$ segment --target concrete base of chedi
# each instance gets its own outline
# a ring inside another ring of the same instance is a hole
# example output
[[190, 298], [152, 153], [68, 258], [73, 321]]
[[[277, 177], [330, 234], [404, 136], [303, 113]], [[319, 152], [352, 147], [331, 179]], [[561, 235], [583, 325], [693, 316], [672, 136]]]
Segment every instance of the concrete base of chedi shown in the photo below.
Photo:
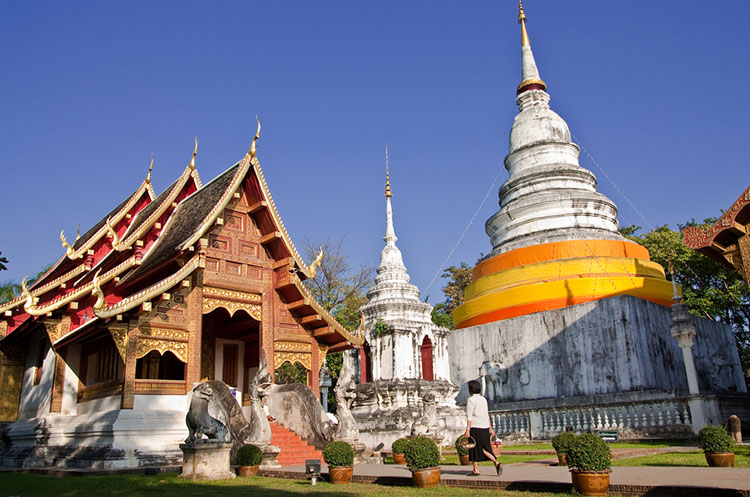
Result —
[[[380, 380], [357, 385], [356, 389], [357, 395], [351, 410], [359, 429], [359, 440], [369, 447], [374, 447], [382, 442], [386, 451], [396, 439], [413, 435], [425, 435], [441, 441], [450, 444], [465, 430], [466, 418], [463, 408], [457, 407], [454, 400], [458, 390], [454, 384], [446, 381], [429, 381], [413, 379], [404, 380]], [[426, 403], [425, 397], [433, 399]]]
[[230, 459], [231, 443], [217, 443], [203, 442], [205, 443], [185, 444], [180, 444], [180, 448], [183, 452], [183, 469], [180, 478], [204, 480], [213, 480], [235, 478], [235, 474], [230, 470]]
[[[688, 388], [682, 354], [677, 342], [670, 334], [671, 317], [669, 308], [630, 296], [619, 296], [549, 311], [545, 311], [454, 331], [448, 338], [451, 360], [452, 380], [460, 386], [469, 380], [480, 378], [491, 409], [507, 402], [653, 390], [687, 392]], [[700, 392], [746, 392], [744, 381], [731, 327], [706, 319], [693, 316], [697, 331], [693, 348]]]

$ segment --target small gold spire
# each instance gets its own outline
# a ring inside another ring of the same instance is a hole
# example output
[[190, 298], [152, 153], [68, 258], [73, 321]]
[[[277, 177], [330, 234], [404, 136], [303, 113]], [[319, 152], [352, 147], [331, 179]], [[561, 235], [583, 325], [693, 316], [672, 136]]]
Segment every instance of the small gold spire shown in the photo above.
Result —
[[153, 168], [154, 160], [154, 156], [152, 152], [151, 159], [151, 160], [147, 175], [145, 180], [147, 184], [150, 184], [151, 182], [151, 173]]
[[196, 165], [195, 163], [195, 159], [197, 154], [198, 144], [197, 139], [197, 135], [195, 138], [195, 146], [194, 150], [189, 166], [192, 170], [195, 170]]
[[518, 21], [521, 25], [522, 29], [522, 46], [530, 46], [530, 43], [526, 28], [526, 17], [523, 8], [522, 4], [522, 0], [519, 0], [519, 12]]
[[250, 150], [249, 148], [249, 153], [251, 157], [252, 158], [256, 157], [257, 150], [256, 145], [256, 143], [259, 138], [261, 129], [261, 125], [257, 115], [256, 116], [257, 126], [257, 130], [255, 135], [251, 143]]
[[77, 224], [76, 236], [76, 240], [77, 242], [79, 238], [80, 240], [80, 220]]
[[388, 147], [386, 144], [385, 148], [386, 170], [386, 172], [385, 197], [392, 197], [392, 193], [390, 185], [389, 174], [389, 162], [388, 151]]

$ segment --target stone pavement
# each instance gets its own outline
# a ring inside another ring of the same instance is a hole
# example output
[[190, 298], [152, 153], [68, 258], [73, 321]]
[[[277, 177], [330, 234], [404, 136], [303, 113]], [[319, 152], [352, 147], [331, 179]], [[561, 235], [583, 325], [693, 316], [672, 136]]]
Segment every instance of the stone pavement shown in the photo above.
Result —
[[[715, 497], [750, 497], [750, 468], [666, 467], [613, 467], [609, 491], [611, 495], [660, 497]], [[481, 477], [466, 476], [470, 466], [441, 466], [441, 484], [446, 486], [508, 490], [568, 493], [572, 491], [571, 478], [567, 467], [551, 465], [549, 460], [505, 465], [502, 476], [498, 478], [491, 466], [480, 466]], [[394, 485], [412, 485], [411, 473], [405, 466], [366, 464], [354, 466], [353, 481]], [[303, 466], [288, 466], [274, 470], [270, 469], [261, 471], [261, 476], [298, 479], [305, 478]], [[328, 471], [323, 463], [323, 474]]]

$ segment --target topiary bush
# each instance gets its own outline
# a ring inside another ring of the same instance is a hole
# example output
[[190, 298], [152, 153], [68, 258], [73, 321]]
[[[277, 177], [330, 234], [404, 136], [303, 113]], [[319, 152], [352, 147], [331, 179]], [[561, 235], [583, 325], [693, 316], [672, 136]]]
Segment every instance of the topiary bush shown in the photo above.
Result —
[[404, 450], [404, 456], [408, 466], [411, 471], [416, 471], [422, 469], [435, 467], [439, 465], [440, 458], [440, 454], [437, 446], [433, 440], [427, 437], [421, 436], [410, 439]]
[[254, 445], [247, 444], [249, 445], [242, 445], [238, 450], [236, 454], [236, 461], [238, 466], [257, 466], [262, 462], [263, 454], [260, 448]]
[[395, 454], [403, 454], [406, 446], [409, 442], [409, 440], [405, 438], [400, 438], [398, 439], [392, 443], [392, 452]]
[[567, 453], [568, 465], [571, 469], [576, 469], [579, 471], [592, 472], [609, 470], [611, 466], [611, 453], [608, 445], [598, 436], [592, 433], [586, 433], [577, 436], [569, 448]]
[[466, 435], [462, 435], [456, 439], [455, 443], [455, 447], [458, 455], [460, 456], [464, 456], [468, 455], [469, 452], [467, 448], [462, 445], [467, 439]]
[[348, 443], [341, 441], [335, 441], [327, 444], [323, 452], [323, 457], [326, 463], [331, 467], [348, 467], [353, 465], [354, 455], [354, 450]]
[[570, 448], [574, 442], [576, 438], [576, 434], [570, 431], [566, 431], [559, 434], [552, 439], [551, 442], [556, 453], [561, 454], [567, 454]]
[[716, 426], [704, 426], [699, 432], [699, 441], [704, 452], [723, 453], [732, 453], [734, 448], [734, 442], [727, 432], [722, 427]]

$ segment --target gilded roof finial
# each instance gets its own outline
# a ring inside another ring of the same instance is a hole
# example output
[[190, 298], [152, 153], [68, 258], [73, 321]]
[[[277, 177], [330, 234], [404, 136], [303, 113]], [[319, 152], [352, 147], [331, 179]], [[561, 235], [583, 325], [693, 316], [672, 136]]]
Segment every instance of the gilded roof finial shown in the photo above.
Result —
[[259, 138], [261, 129], [261, 125], [257, 115], [256, 116], [257, 126], [257, 130], [255, 135], [251, 143], [251, 145], [249, 151], [251, 158], [255, 157], [257, 152], [256, 143]]
[[80, 240], [80, 220], [77, 224], [76, 236], [76, 240], [77, 242], [79, 238]]
[[21, 285], [22, 289], [22, 294], [26, 299], [24, 306], [25, 309], [27, 310], [34, 307], [34, 298], [29, 291], [26, 282], [28, 276], [23, 278]]
[[528, 36], [526, 28], [526, 17], [523, 8], [522, 4], [522, 0], [519, 0], [519, 12], [518, 21], [522, 27], [522, 46], [530, 46], [530, 42]]
[[197, 139], [197, 135], [195, 138], [195, 146], [194, 150], [189, 166], [192, 170], [195, 170], [196, 165], [195, 163], [195, 159], [197, 154], [198, 144]]
[[385, 149], [386, 172], [385, 196], [386, 197], [392, 197], [392, 194], [390, 185], [389, 174], [389, 162], [388, 151], [388, 147], [386, 144]]
[[147, 175], [145, 180], [147, 184], [150, 184], [151, 182], [151, 173], [153, 168], [154, 160], [154, 156], [152, 152], [151, 159], [151, 160]]

